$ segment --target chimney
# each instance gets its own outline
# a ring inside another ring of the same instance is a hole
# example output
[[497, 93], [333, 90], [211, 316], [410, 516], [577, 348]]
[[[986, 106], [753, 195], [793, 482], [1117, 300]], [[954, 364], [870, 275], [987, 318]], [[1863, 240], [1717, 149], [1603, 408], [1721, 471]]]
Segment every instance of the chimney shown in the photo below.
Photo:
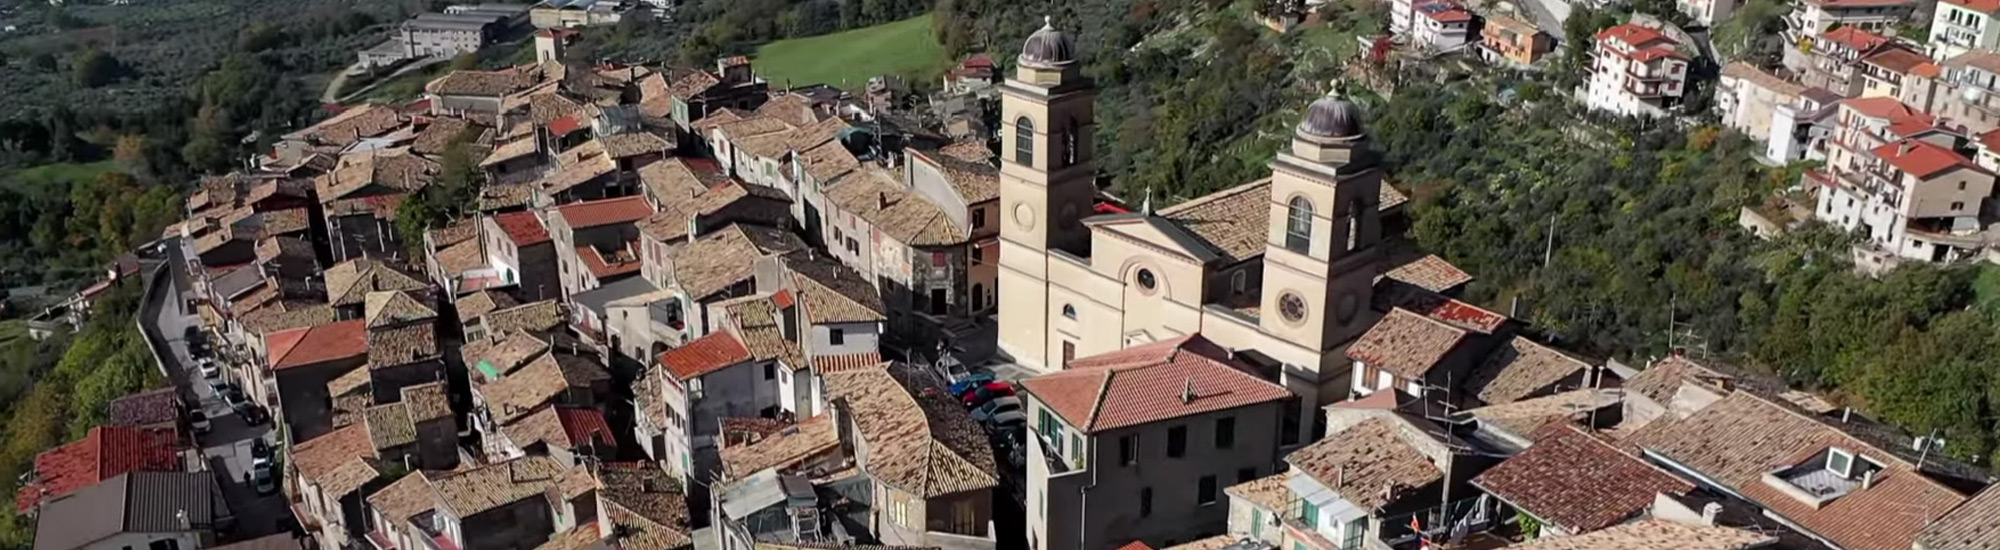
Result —
[[1716, 526], [1719, 516], [1723, 509], [1722, 505], [1718, 502], [1709, 502], [1702, 507], [1701, 512], [1702, 521], [1704, 525]]
[[1184, 404], [1190, 404], [1196, 397], [1192, 376], [1186, 379], [1181, 398]]
[[886, 210], [891, 205], [887, 191], [878, 193], [878, 209]]
[[1844, 407], [1841, 416], [1841, 420], [1842, 424], [1850, 422], [1851, 417], [1852, 409], [1851, 407]]
[[1863, 472], [1861, 485], [1863, 489], [1867, 489], [1871, 488], [1875, 479], [1876, 471], [1874, 470], [1868, 470]]

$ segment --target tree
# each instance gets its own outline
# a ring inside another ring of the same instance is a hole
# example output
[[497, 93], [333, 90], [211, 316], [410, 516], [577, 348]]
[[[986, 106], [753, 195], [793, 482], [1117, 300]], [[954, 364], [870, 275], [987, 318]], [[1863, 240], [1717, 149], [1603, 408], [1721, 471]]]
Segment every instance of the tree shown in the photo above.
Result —
[[456, 71], [475, 70], [480, 67], [479, 55], [475, 52], [464, 52], [454, 57], [447, 68], [448, 71]]
[[82, 50], [72, 61], [73, 80], [76, 85], [81, 87], [92, 88], [108, 84], [116, 80], [122, 70], [117, 60], [109, 54], [94, 48]]
[[211, 105], [201, 108], [191, 128], [191, 137], [181, 151], [183, 159], [191, 168], [211, 172], [225, 171], [231, 168], [231, 148], [229, 144], [233, 141], [230, 137], [233, 128], [227, 110]]
[[1727, 20], [1715, 26], [1713, 33], [1713, 45], [1720, 57], [1726, 60], [1744, 60], [1760, 65], [1768, 65], [1776, 61], [1773, 45], [1783, 47], [1771, 38], [1778, 36], [1784, 27], [1783, 18], [1791, 9], [1779, 0], [1751, 0], [1744, 4]]
[[142, 176], [151, 174], [147, 153], [148, 145], [147, 139], [144, 135], [134, 134], [125, 134], [119, 136], [116, 141], [113, 152], [113, 157], [120, 170], [133, 175]]

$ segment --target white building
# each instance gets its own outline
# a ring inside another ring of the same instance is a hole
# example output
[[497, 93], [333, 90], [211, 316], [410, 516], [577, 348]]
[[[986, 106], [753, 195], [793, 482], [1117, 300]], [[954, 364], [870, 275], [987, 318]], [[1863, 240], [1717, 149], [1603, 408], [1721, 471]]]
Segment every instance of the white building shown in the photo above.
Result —
[[1665, 109], [1678, 103], [1683, 94], [1687, 75], [1688, 57], [1675, 49], [1679, 44], [1656, 30], [1632, 23], [1628, 23], [1600, 31], [1595, 37], [1596, 42], [1587, 89], [1587, 106], [1592, 109], [1628, 116], [1660, 117], [1666, 114]]
[[1821, 186], [1815, 216], [1828, 223], [1864, 234], [1874, 251], [1907, 260], [1952, 261], [1969, 257], [1983, 248], [1980, 214], [1994, 187], [1994, 154], [1984, 138], [1978, 142], [1978, 156], [1986, 162], [1980, 164], [1951, 146], [1959, 137], [1945, 132], [1929, 132], [1877, 146], [1869, 154], [1879, 162], [1868, 163], [1859, 171], [1842, 172], [1835, 177], [1816, 176], [1810, 180]]
[[1677, 0], [1676, 4], [1679, 10], [1690, 17], [1694, 23], [1701, 26], [1710, 27], [1727, 20], [1733, 14], [1739, 3], [1735, 0]]
[[1475, 18], [1470, 12], [1454, 4], [1439, 0], [1424, 0], [1415, 5], [1416, 22], [1407, 37], [1411, 46], [1422, 51], [1450, 51], [1463, 46], [1473, 40], [1469, 30]]
[[2000, 25], [1993, 24], [1996, 14], [2000, 14], [2000, 1], [1988, 0], [1944, 0], [1937, 3], [1932, 19], [1929, 36], [1928, 49], [1932, 58], [1941, 61], [1974, 49], [1993, 49], [2000, 44]]

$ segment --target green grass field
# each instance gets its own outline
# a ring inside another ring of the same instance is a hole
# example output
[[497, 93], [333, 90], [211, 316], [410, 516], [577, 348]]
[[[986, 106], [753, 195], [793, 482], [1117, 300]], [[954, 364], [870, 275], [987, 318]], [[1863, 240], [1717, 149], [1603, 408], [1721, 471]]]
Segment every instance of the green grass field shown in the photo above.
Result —
[[47, 189], [60, 184], [63, 193], [67, 193], [68, 184], [92, 180], [103, 173], [116, 170], [115, 161], [106, 160], [89, 163], [70, 163], [48, 164], [0, 174], [0, 185], [6, 185], [21, 191]]
[[908, 79], [928, 80], [942, 73], [947, 61], [942, 48], [933, 35], [930, 14], [900, 21], [825, 35], [772, 42], [756, 50], [754, 65], [756, 72], [776, 87], [821, 83], [858, 92], [870, 77], [885, 74], [896, 74]]

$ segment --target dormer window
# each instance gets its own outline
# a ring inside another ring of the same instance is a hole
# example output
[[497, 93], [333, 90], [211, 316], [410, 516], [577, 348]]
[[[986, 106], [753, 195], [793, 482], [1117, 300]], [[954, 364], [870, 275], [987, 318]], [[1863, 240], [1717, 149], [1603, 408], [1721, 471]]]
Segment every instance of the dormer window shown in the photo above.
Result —
[[1854, 456], [1850, 452], [1837, 448], [1829, 448], [1825, 464], [1826, 470], [1844, 479], [1852, 477]]

